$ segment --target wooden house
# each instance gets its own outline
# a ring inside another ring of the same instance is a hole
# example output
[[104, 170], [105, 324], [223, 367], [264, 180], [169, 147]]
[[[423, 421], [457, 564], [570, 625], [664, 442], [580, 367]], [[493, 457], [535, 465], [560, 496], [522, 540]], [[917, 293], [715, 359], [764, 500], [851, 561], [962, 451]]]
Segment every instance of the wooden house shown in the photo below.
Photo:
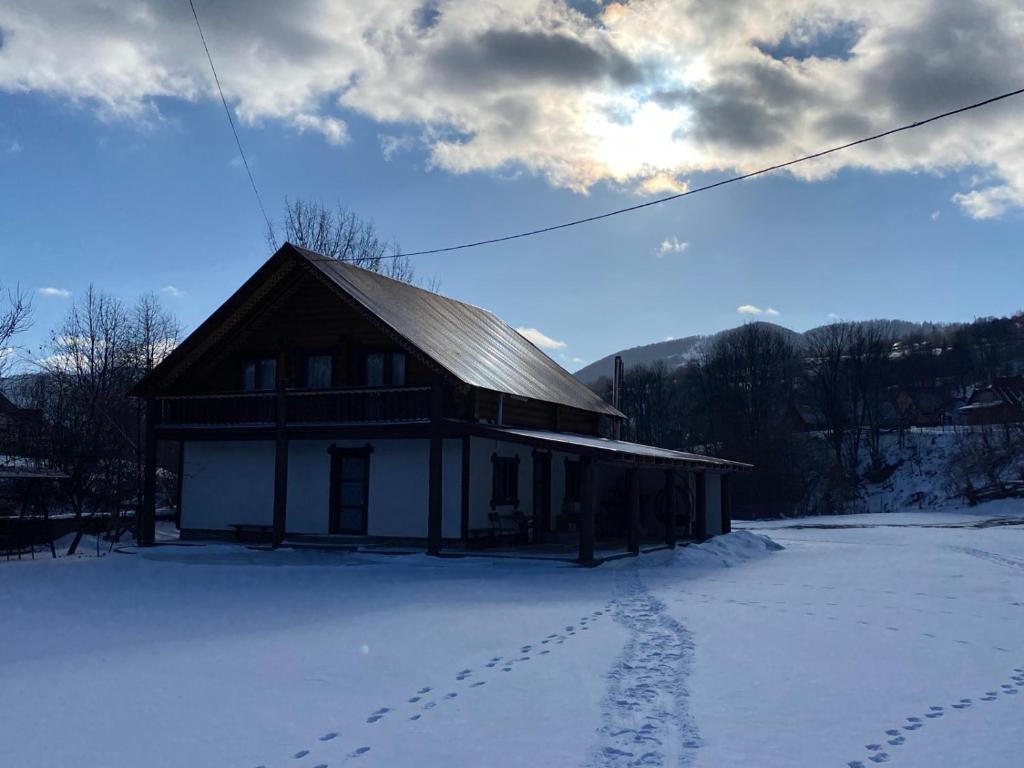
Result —
[[672, 544], [678, 535], [703, 537], [729, 529], [729, 476], [748, 465], [605, 438], [622, 415], [491, 312], [286, 243], [134, 390], [147, 401], [146, 475], [139, 529], [142, 544], [153, 540], [155, 454], [158, 440], [177, 441], [181, 447], [180, 526], [185, 537], [227, 537], [239, 532], [264, 534], [276, 543], [307, 536], [340, 541], [395, 540], [422, 542], [430, 553], [489, 540], [542, 541], [571, 536], [582, 561], [592, 561], [596, 537], [620, 537], [634, 553], [644, 537], [656, 536]]
[[966, 425], [1006, 424], [1024, 422], [1024, 376], [1008, 376], [1006, 377], [994, 377], [989, 385], [974, 388], [966, 404], [958, 409], [959, 414]]

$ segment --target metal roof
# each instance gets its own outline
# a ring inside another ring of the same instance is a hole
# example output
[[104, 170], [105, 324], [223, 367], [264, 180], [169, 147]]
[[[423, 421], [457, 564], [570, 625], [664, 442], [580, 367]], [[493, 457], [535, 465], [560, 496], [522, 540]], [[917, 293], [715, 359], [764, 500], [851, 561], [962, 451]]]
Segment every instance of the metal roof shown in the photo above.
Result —
[[520, 439], [525, 442], [545, 444], [555, 450], [564, 450], [572, 453], [574, 448], [583, 449], [588, 453], [607, 454], [609, 459], [639, 459], [657, 463], [668, 463], [728, 471], [740, 471], [752, 469], [753, 465], [696, 454], [595, 436], [549, 431], [496, 426], [482, 426], [475, 432], [482, 436], [492, 436], [497, 439]]
[[289, 246], [349, 296], [458, 380], [472, 386], [618, 417], [622, 414], [570, 374], [547, 355], [492, 312], [296, 246]]

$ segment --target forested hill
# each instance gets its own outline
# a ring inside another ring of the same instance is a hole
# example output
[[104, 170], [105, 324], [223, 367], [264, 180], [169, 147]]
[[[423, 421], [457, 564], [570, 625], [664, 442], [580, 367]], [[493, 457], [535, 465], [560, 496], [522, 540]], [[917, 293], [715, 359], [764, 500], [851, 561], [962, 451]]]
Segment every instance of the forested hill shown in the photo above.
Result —
[[[709, 336], [692, 335], [634, 347], [614, 352], [585, 366], [574, 373], [579, 380], [591, 385], [603, 377], [612, 377], [614, 356], [621, 355], [626, 370], [639, 366], [651, 366], [661, 362], [670, 370], [682, 366], [698, 357], [707, 345], [732, 328]], [[898, 320], [871, 320], [862, 322], [866, 325], [884, 324], [899, 338], [935, 336], [955, 329], [959, 324], [920, 323]], [[799, 344], [805, 336], [816, 334], [819, 328], [800, 333], [776, 324], [757, 321], [756, 324], [779, 329], [795, 344]]]

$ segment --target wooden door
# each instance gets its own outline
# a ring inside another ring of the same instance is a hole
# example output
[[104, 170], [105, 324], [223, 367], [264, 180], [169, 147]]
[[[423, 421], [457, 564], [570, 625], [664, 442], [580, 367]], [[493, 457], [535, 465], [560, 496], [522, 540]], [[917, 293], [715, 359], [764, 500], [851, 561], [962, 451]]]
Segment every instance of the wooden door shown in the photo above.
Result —
[[366, 535], [368, 526], [369, 465], [370, 453], [363, 449], [334, 449], [331, 454], [331, 465], [330, 534], [343, 534]]

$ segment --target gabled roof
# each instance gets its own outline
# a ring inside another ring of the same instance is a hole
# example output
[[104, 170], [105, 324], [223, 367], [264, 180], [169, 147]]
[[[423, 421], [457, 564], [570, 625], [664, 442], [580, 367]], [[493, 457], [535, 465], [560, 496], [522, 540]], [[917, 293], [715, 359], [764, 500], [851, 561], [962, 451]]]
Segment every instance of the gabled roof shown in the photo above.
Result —
[[[274, 254], [261, 271], [272, 262], [294, 259], [316, 271], [328, 284], [364, 310], [458, 381], [476, 387], [617, 417], [623, 415], [598, 396], [492, 312], [287, 243]], [[255, 289], [250, 280], [150, 375], [155, 380], [164, 366], [180, 358], [179, 352], [195, 344], [193, 337], [212, 330], [210, 326], [229, 304], [239, 303], [239, 293]], [[138, 393], [146, 390], [146, 382], [137, 387]]]

